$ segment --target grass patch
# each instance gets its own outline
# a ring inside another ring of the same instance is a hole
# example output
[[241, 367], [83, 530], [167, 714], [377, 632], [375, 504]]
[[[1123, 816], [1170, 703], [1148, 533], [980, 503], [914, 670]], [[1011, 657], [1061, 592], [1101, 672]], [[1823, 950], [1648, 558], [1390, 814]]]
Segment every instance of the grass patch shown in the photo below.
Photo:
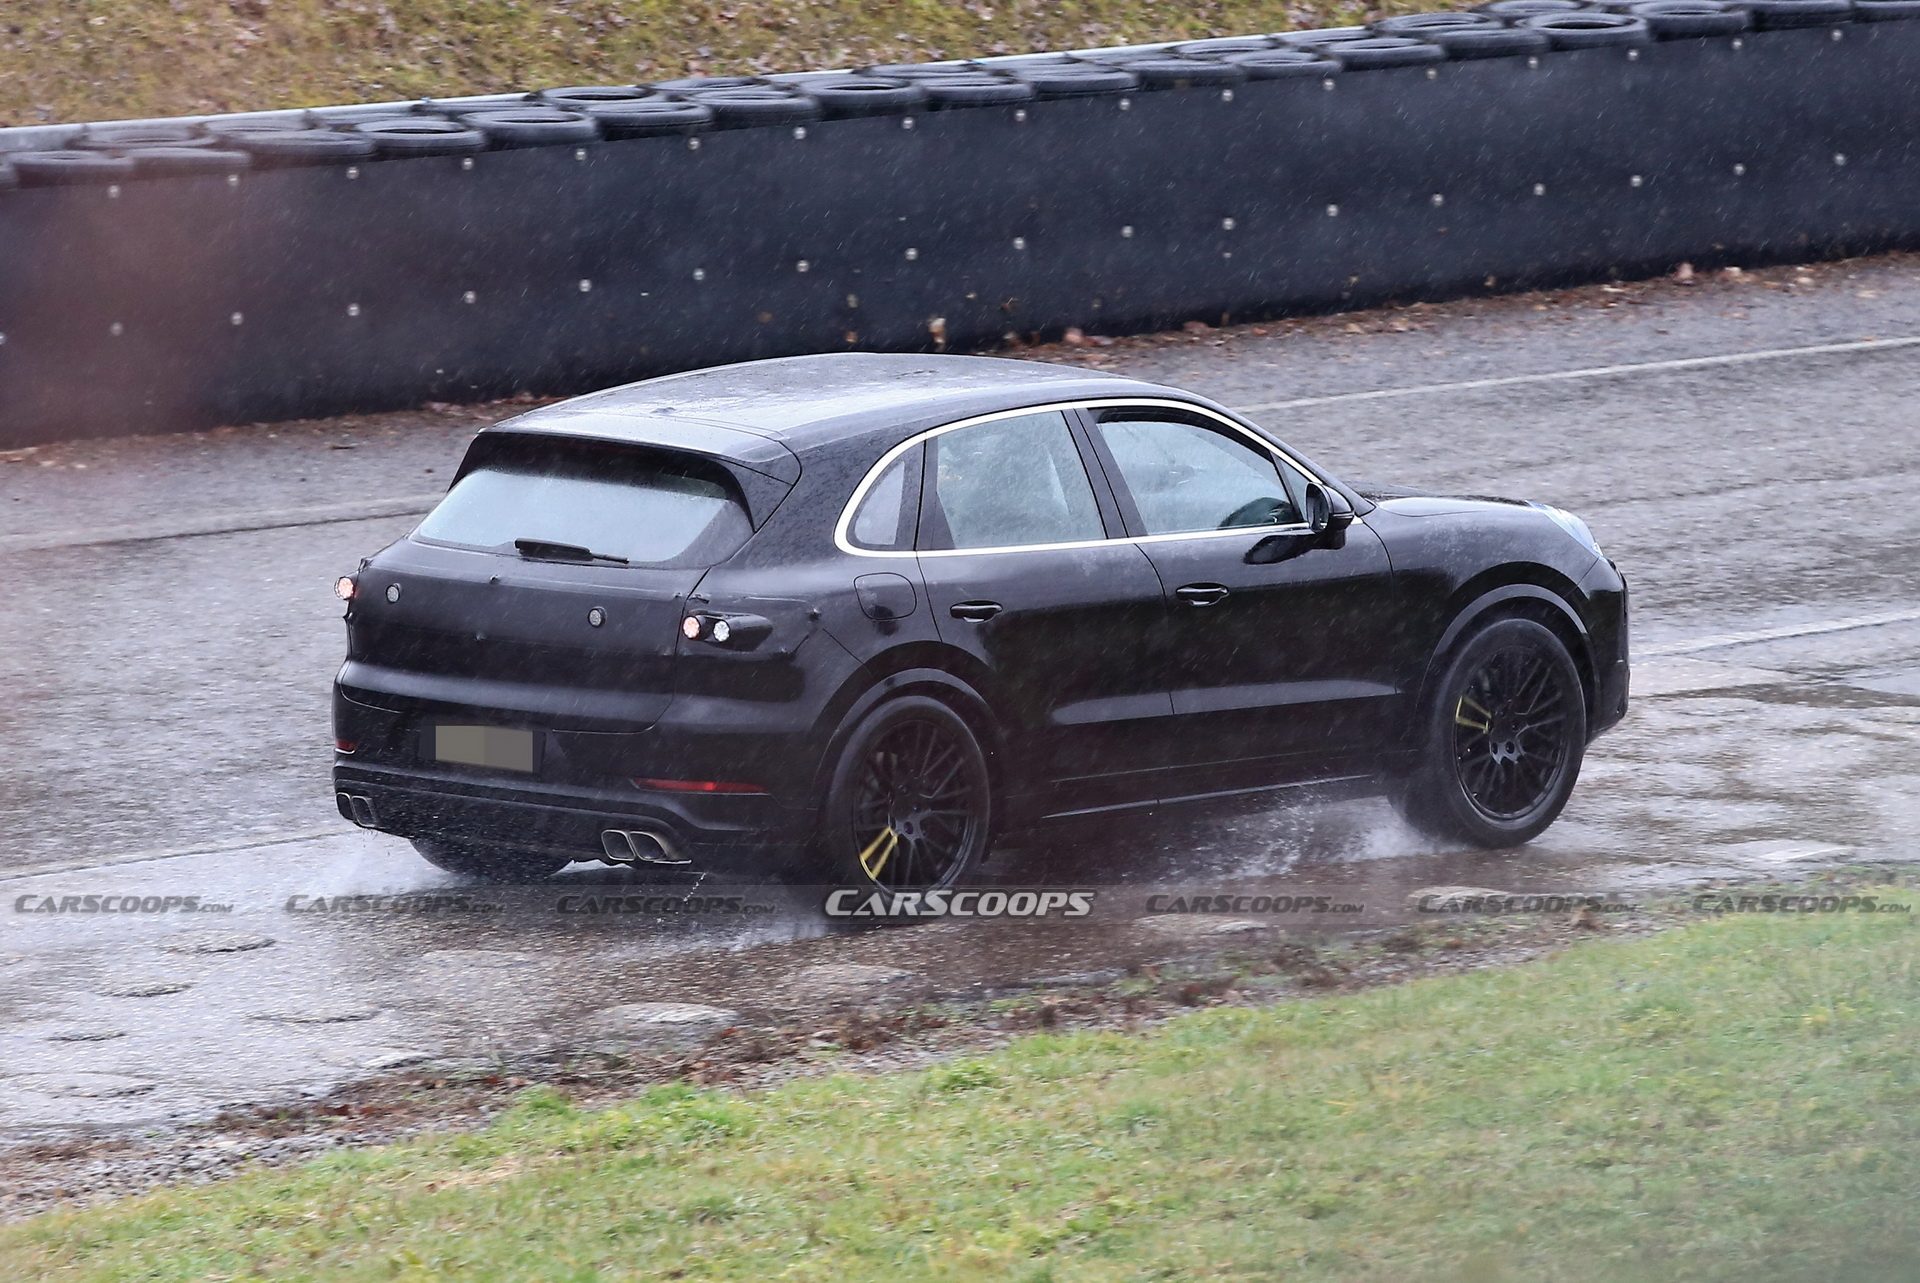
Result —
[[0, 1231], [0, 1278], [61, 1280], [422, 1279], [569, 1281], [614, 1277], [817, 1280], [1202, 1278], [1375, 1279], [1892, 1279], [1920, 1270], [1920, 1222], [1910, 1212], [1920, 1173], [1920, 935], [1909, 915], [1733, 916], [1631, 941], [1586, 943], [1540, 963], [1258, 1009], [1221, 1008], [1179, 1018], [1149, 1035], [1044, 1035], [920, 1073], [806, 1080], [752, 1096], [665, 1086], [615, 1108], [585, 1113], [543, 1087], [486, 1130], [334, 1155], [305, 1165], [38, 1219]]
[[1441, 7], [1436, 0], [1388, 0], [1383, 6], [1325, 0], [1195, 0], [1177, 5], [1146, 0], [901, 0], [885, 4], [832, 0], [358, 0], [71, 0], [8, 5], [0, 15], [0, 124], [32, 124], [510, 91], [583, 83], [628, 83], [696, 73], [737, 74], [1201, 37], [1333, 25], [1371, 14]]

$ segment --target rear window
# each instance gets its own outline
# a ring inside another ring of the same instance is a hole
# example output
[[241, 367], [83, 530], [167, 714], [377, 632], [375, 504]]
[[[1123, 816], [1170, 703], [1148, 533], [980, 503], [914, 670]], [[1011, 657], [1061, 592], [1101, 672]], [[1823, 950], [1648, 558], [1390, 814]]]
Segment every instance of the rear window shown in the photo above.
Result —
[[514, 553], [516, 540], [568, 545], [639, 566], [709, 566], [734, 553], [752, 533], [749, 517], [731, 478], [719, 466], [689, 456], [590, 442], [502, 437], [477, 441], [459, 480], [416, 530], [416, 536], [431, 541]]

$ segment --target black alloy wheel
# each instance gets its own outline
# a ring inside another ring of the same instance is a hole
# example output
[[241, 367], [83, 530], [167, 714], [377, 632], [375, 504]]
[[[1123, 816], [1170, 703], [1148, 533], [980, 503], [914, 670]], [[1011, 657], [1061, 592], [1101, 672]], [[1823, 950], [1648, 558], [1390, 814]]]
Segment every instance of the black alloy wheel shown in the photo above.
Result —
[[829, 797], [828, 852], [843, 882], [891, 891], [924, 890], [951, 886], [984, 856], [989, 837], [991, 793], [985, 758], [970, 728], [952, 709], [934, 699], [916, 696], [890, 701], [869, 716], [846, 742]]
[[1397, 799], [1405, 818], [1428, 835], [1490, 848], [1514, 847], [1531, 840], [1555, 821], [1577, 781], [1587, 739], [1586, 697], [1580, 676], [1565, 645], [1553, 631], [1533, 620], [1510, 618], [1496, 621], [1474, 633], [1454, 651], [1432, 688], [1426, 707], [1423, 755]]
[[1454, 764], [1459, 783], [1469, 800], [1488, 818], [1509, 821], [1523, 817], [1549, 796], [1572, 754], [1567, 738], [1571, 704], [1581, 696], [1565, 685], [1548, 652], [1522, 644], [1506, 646], [1487, 657], [1471, 675], [1454, 703]]

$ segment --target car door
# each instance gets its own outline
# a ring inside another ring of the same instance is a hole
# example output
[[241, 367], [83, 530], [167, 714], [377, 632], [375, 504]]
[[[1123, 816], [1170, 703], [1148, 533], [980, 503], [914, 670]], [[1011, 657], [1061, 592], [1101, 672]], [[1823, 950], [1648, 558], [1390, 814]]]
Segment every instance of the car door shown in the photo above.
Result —
[[1002, 787], [1018, 808], [1049, 815], [1150, 799], [1157, 744], [1172, 714], [1171, 698], [1146, 655], [1165, 609], [1161, 581], [1143, 551], [1126, 538], [1110, 494], [1089, 475], [1074, 419], [1065, 410], [1051, 409], [1006, 413], [943, 430], [927, 439], [917, 543], [923, 581], [941, 639], [975, 658], [985, 669], [1007, 723], [1010, 758], [1002, 772]]
[[1174, 714], [1173, 752], [1184, 762], [1199, 764], [1284, 756], [1329, 759], [1379, 750], [1391, 733], [1400, 692], [1394, 656], [1391, 565], [1381, 541], [1360, 521], [1338, 534], [1312, 536], [1300, 516], [1307, 477], [1280, 453], [1243, 427], [1198, 408], [1145, 405], [1089, 409], [1087, 428], [1124, 519], [1158, 572], [1165, 589], [1164, 652]]

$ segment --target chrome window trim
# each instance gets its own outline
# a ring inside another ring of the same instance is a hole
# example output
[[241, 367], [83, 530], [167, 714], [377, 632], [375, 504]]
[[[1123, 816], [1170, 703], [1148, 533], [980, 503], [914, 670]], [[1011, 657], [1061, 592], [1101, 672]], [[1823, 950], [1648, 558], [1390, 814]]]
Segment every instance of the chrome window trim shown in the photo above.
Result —
[[834, 543], [841, 552], [855, 556], [882, 559], [961, 556], [1075, 549], [1124, 544], [1147, 544], [1183, 540], [1244, 536], [1250, 532], [1273, 533], [1303, 533], [1310, 528], [1303, 522], [1283, 525], [1234, 527], [1229, 529], [1135, 536], [1127, 535], [1090, 540], [956, 549], [920, 550], [883, 550], [863, 548], [851, 543], [849, 533], [855, 513], [876, 480], [895, 459], [913, 447], [939, 435], [988, 422], [1048, 412], [1118, 408], [1171, 409], [1205, 417], [1246, 438], [1258, 448], [1287, 463], [1313, 484], [1327, 484], [1297, 459], [1239, 421], [1203, 405], [1171, 398], [1113, 397], [1042, 403], [974, 416], [927, 429], [892, 447], [867, 471], [847, 501], [835, 525]]

